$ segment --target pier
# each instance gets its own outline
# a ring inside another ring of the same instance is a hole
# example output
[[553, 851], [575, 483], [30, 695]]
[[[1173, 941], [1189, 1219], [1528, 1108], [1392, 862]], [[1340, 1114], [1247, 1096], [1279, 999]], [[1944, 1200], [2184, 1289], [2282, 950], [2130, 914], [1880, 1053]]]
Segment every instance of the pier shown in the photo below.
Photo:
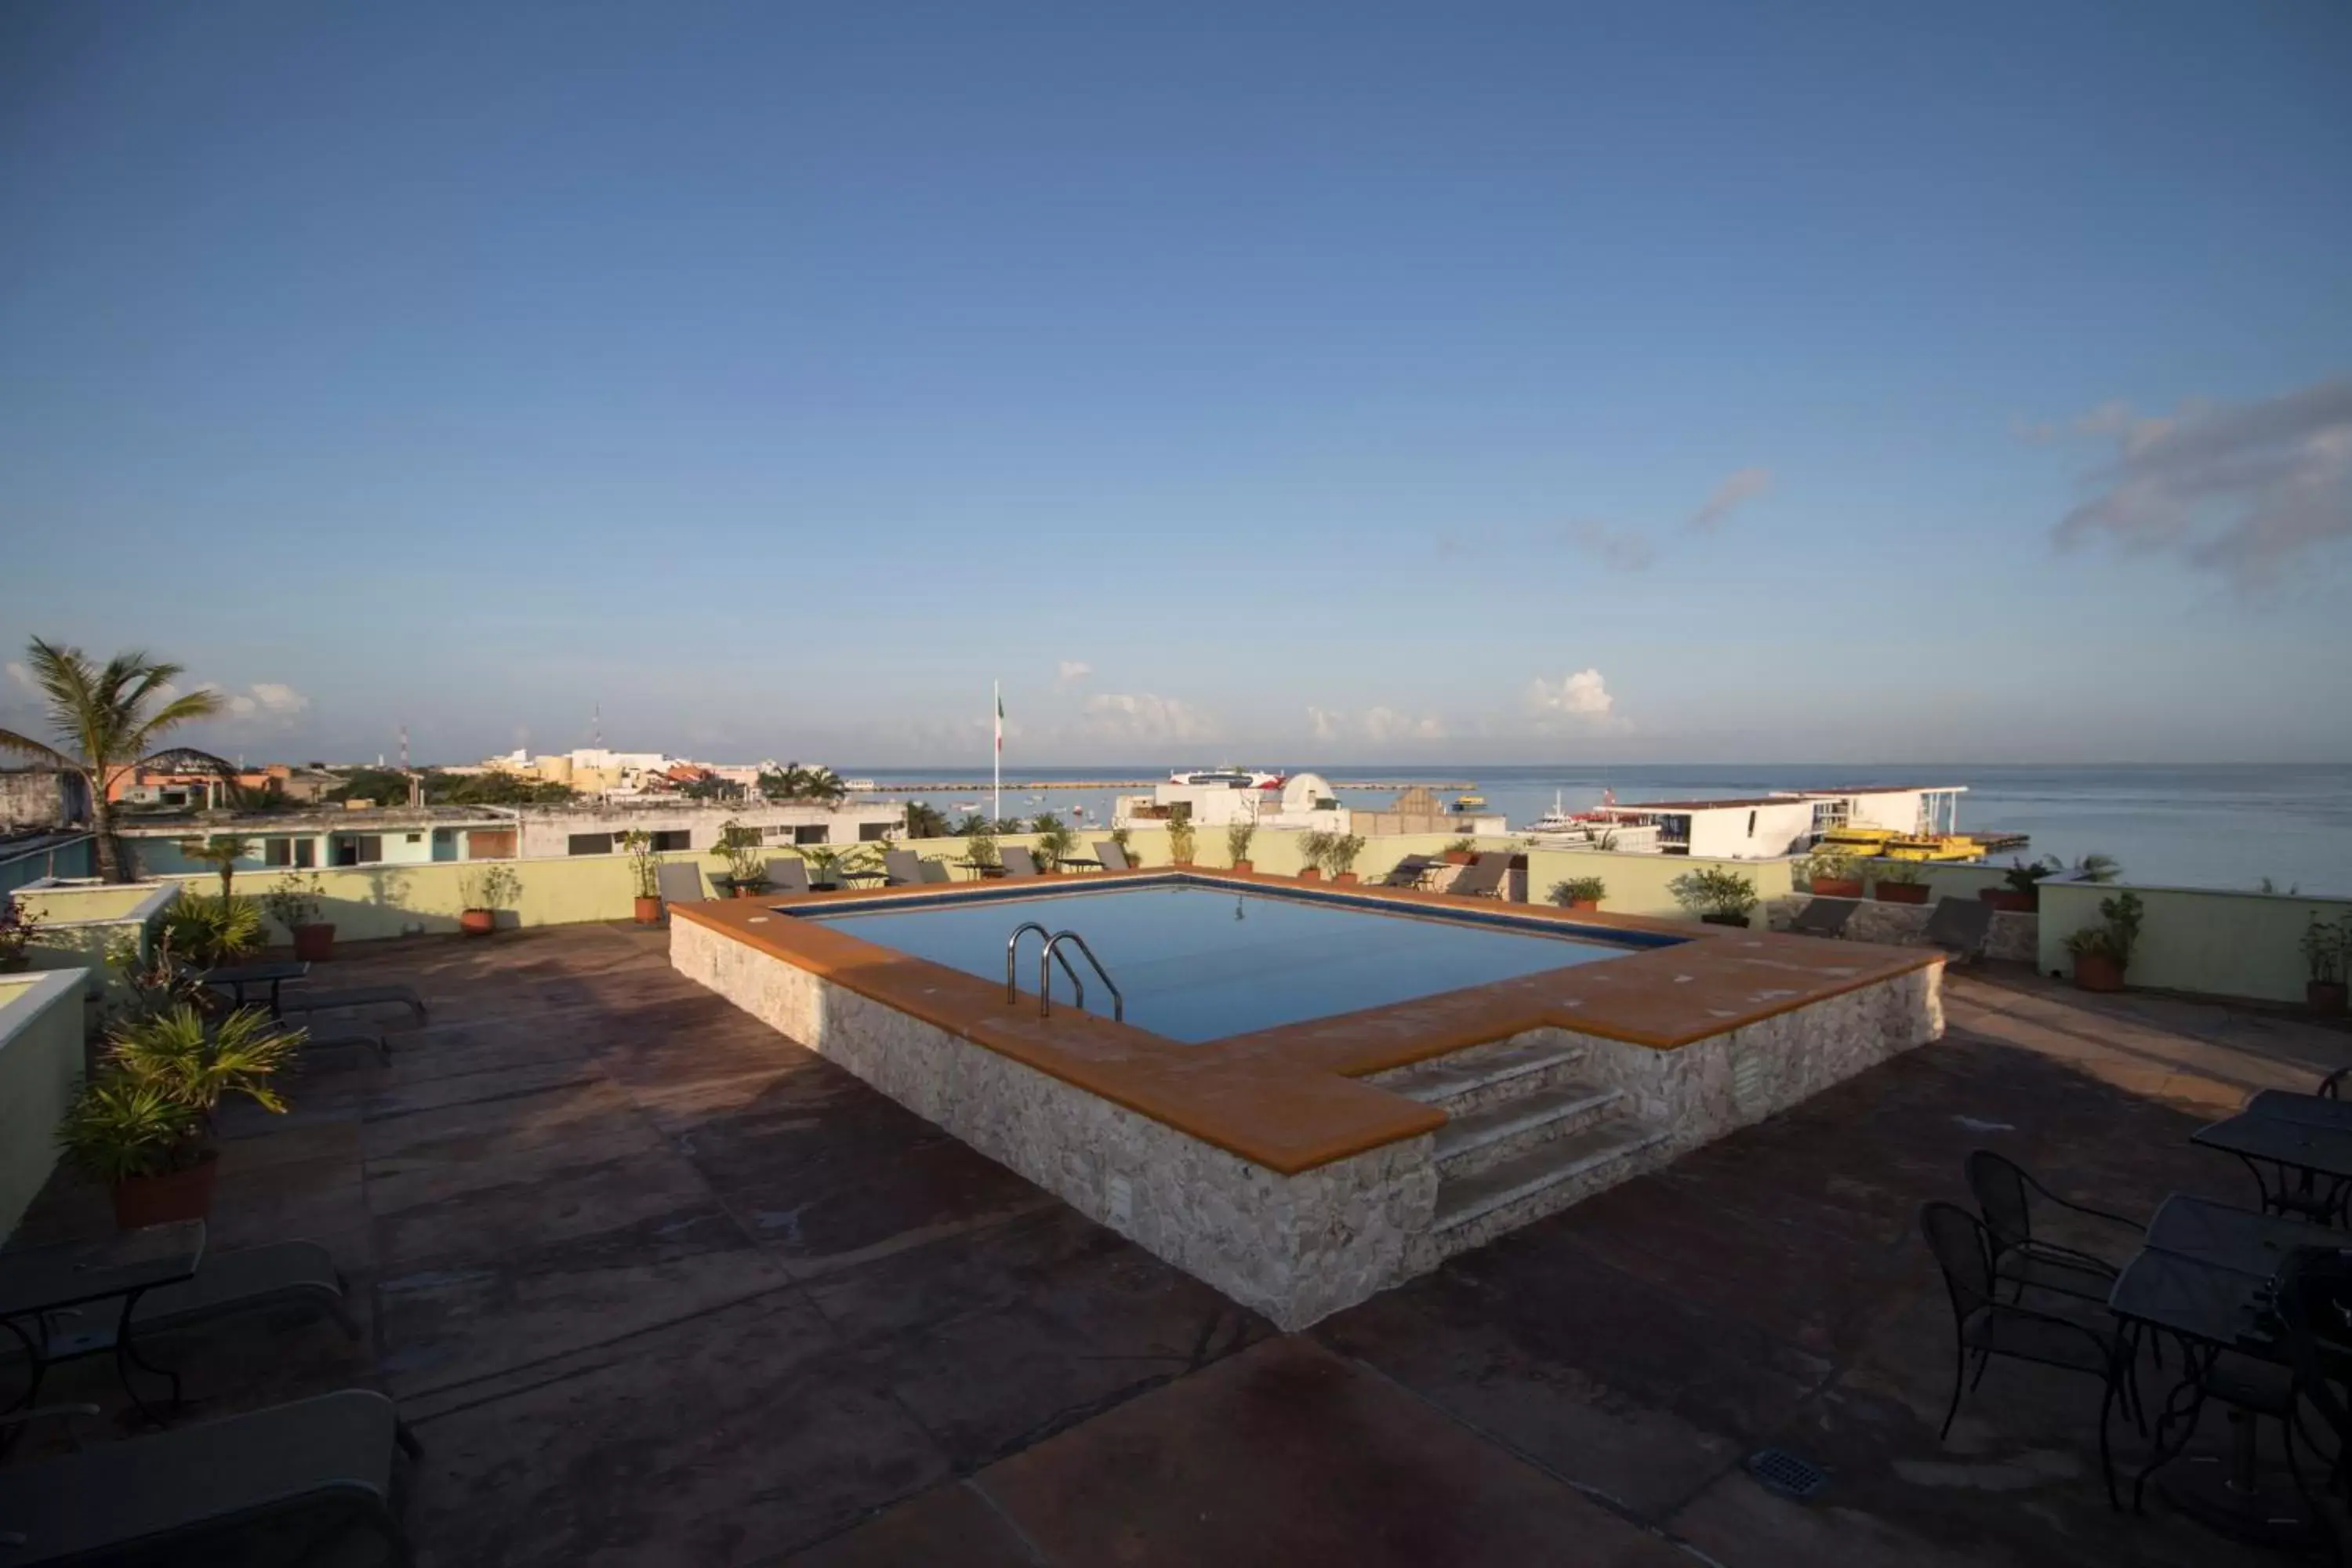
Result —
[[[1066, 780], [1018, 781], [1007, 778], [1000, 786], [991, 780], [967, 781], [877, 782], [858, 793], [914, 794], [939, 792], [985, 792], [1000, 787], [1004, 791], [1095, 790], [1150, 789], [1169, 781], [1164, 777], [1138, 780]], [[1436, 790], [1469, 790], [1476, 787], [1475, 781], [1441, 781], [1421, 780], [1399, 782], [1334, 780], [1332, 788], [1381, 791], [1422, 788]]]

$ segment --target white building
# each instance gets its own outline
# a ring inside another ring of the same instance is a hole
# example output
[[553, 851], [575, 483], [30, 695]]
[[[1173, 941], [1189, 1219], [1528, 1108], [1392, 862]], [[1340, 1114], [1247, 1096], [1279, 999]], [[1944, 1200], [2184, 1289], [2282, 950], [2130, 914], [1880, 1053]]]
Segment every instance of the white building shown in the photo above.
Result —
[[1231, 769], [1178, 772], [1149, 795], [1118, 796], [1114, 805], [1114, 826], [1152, 826], [1165, 822], [1180, 807], [1185, 807], [1194, 826], [1213, 830], [1244, 820], [1263, 827], [1349, 833], [1350, 812], [1338, 802], [1334, 790], [1321, 775], [1308, 772], [1286, 775]]
[[1781, 792], [1813, 804], [1814, 835], [1846, 826], [1881, 828], [1903, 835], [1930, 836], [1958, 833], [1958, 797], [1967, 792], [1965, 786], [1872, 786], [1848, 789]]
[[1601, 815], [1626, 826], [1654, 828], [1658, 852], [1724, 858], [1767, 859], [1804, 853], [1811, 847], [1814, 832], [1814, 801], [1803, 796], [1769, 795], [1733, 799], [1633, 803], [1603, 809]]

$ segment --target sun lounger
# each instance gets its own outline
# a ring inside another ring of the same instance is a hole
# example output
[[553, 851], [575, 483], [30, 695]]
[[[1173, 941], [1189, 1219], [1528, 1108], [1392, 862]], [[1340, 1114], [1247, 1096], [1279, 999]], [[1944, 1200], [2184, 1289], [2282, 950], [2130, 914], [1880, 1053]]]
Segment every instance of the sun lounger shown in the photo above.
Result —
[[882, 853], [887, 877], [886, 886], [899, 887], [917, 885], [922, 881], [921, 860], [914, 851], [906, 849], [887, 849]]
[[1854, 899], [1814, 897], [1792, 919], [1787, 931], [1792, 934], [1829, 938], [1841, 937], [1862, 900]]
[[940, 860], [925, 858], [919, 861], [919, 882], [927, 885], [949, 883], [952, 879], [947, 866]]
[[298, 988], [286, 993], [281, 1003], [281, 1014], [329, 1011], [373, 1005], [397, 1005], [408, 1007], [420, 1024], [428, 1021], [427, 1006], [415, 989], [405, 984], [392, 983], [337, 991], [310, 991]]
[[1501, 898], [1510, 866], [1510, 854], [1504, 852], [1481, 853], [1470, 866], [1462, 868], [1445, 891], [1455, 896]]
[[329, 1034], [310, 1033], [305, 1037], [302, 1047], [305, 1051], [362, 1046], [373, 1050], [380, 1060], [389, 1064], [390, 1051], [386, 1035], [380, 1029], [358, 1026]]
[[1094, 846], [1096, 856], [1106, 871], [1126, 871], [1135, 868], [1129, 860], [1125, 852], [1115, 840], [1097, 841]]
[[705, 897], [700, 868], [689, 862], [660, 862], [656, 868], [657, 892], [666, 904], [701, 901]]
[[1939, 900], [1922, 935], [1924, 944], [1938, 947], [1965, 963], [1981, 960], [1990, 932], [1994, 908], [1979, 900], [1946, 897]]
[[1040, 873], [1031, 851], [1022, 846], [1003, 847], [1000, 851], [1000, 859], [1005, 879], [1035, 878]]
[[[150, 1436], [97, 1445], [51, 1459], [0, 1469], [0, 1563], [25, 1565], [110, 1561], [227, 1563], [251, 1561], [266, 1541], [284, 1551], [289, 1523], [319, 1546], [354, 1525], [380, 1537], [392, 1562], [410, 1562], [411, 1548], [398, 1517], [406, 1489], [404, 1465], [419, 1451], [389, 1399], [370, 1390], [347, 1390]], [[0, 1426], [24, 1422], [42, 1413], [29, 1410], [0, 1418]]]
[[807, 875], [805, 862], [796, 857], [770, 859], [766, 865], [766, 879], [771, 891], [784, 894], [806, 894], [812, 891]]
[[1439, 863], [1425, 856], [1416, 854], [1404, 857], [1384, 876], [1373, 885], [1393, 888], [1419, 888], [1425, 879], [1432, 867]]

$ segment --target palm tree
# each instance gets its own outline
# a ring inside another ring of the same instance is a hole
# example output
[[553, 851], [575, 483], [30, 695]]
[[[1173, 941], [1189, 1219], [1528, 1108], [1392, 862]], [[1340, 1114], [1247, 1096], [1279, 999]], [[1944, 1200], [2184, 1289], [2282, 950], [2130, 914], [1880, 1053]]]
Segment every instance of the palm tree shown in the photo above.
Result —
[[207, 839], [184, 841], [180, 847], [184, 856], [201, 864], [214, 867], [222, 879], [221, 896], [224, 901], [229, 900], [236, 862], [253, 853], [255, 841], [247, 836], [215, 835]]
[[[60, 745], [54, 746], [0, 727], [0, 749], [79, 775], [89, 793], [99, 877], [109, 883], [125, 880], [121, 847], [114, 836], [114, 808], [110, 793], [130, 771], [153, 753], [162, 736], [182, 724], [216, 714], [223, 704], [209, 689], [173, 694], [172, 684], [183, 672], [183, 666], [151, 661], [143, 651], [121, 652], [100, 668], [77, 647], [55, 646], [37, 637], [28, 644], [27, 664], [47, 704], [48, 724]], [[233, 771], [226, 760], [206, 758], [225, 773]]]

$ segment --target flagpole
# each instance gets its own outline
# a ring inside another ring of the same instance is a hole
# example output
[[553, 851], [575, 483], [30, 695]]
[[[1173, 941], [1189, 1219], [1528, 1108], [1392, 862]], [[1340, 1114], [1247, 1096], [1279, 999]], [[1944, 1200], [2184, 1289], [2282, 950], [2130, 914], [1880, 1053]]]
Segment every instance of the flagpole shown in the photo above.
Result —
[[994, 727], [992, 817], [1002, 820], [1002, 766], [1003, 715], [1000, 683], [992, 681], [992, 720]]

